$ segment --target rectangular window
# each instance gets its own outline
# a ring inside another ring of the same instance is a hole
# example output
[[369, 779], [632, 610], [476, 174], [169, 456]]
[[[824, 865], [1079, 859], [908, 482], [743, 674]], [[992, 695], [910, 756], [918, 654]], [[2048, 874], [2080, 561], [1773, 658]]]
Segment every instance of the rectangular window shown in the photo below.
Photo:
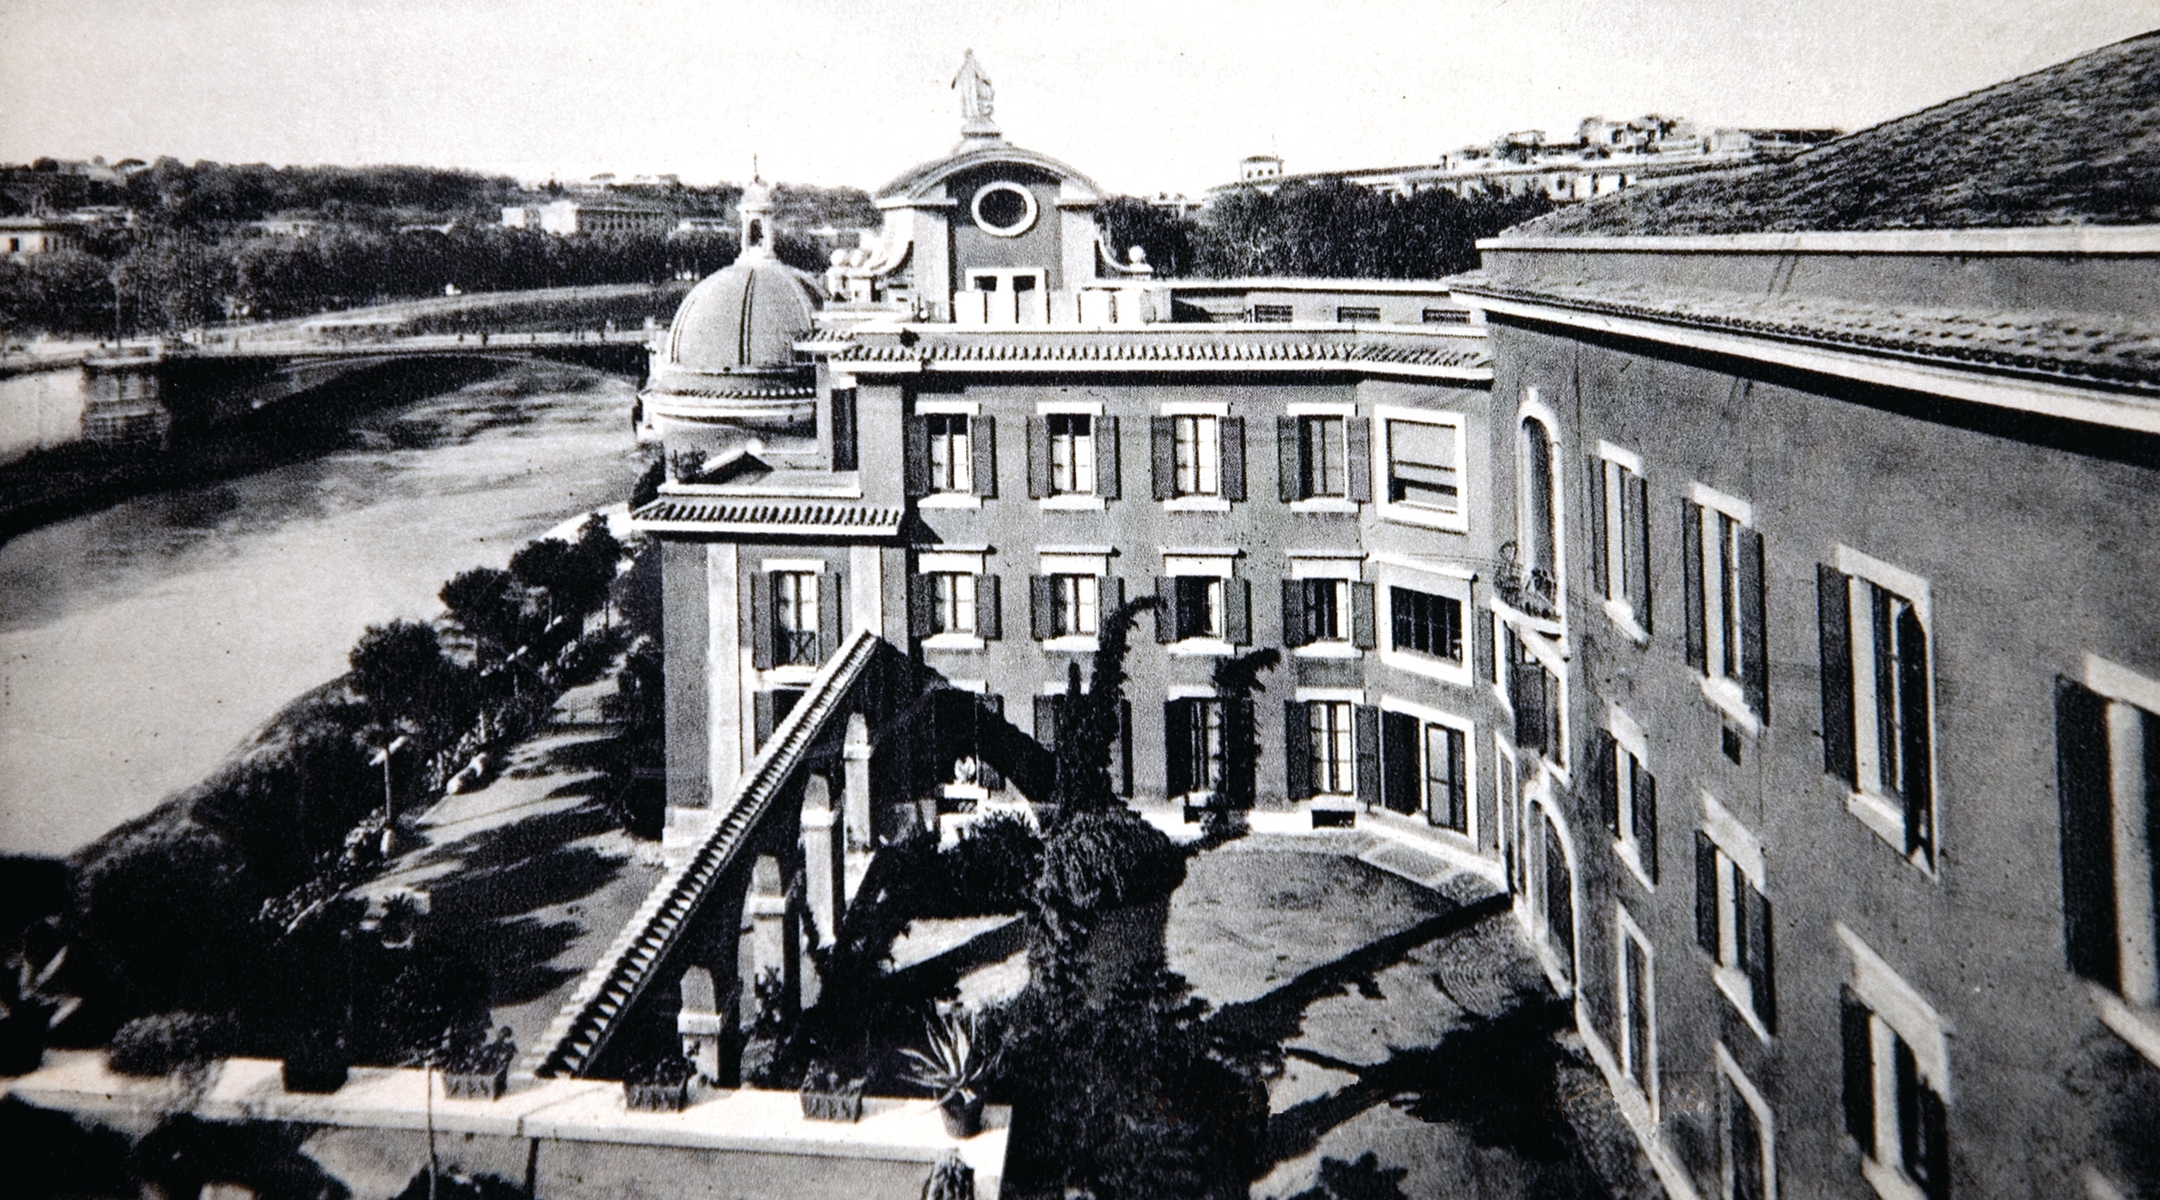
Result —
[[1741, 515], [1691, 499], [1683, 501], [1683, 559], [1688, 655], [1691, 666], [1717, 687], [1708, 689], [1714, 699], [1724, 695], [1745, 708], [1748, 718], [1758, 723], [1767, 719], [1767, 652], [1765, 638], [1763, 538]]
[[1370, 419], [1340, 414], [1302, 414], [1277, 417], [1279, 497], [1284, 501], [1331, 500], [1365, 503], [1371, 499], [1371, 474]]
[[1347, 489], [1345, 418], [1329, 416], [1306, 416], [1297, 418], [1299, 453], [1298, 477], [1300, 498], [1345, 496]]
[[1175, 640], [1198, 638], [1218, 638], [1223, 636], [1223, 580], [1214, 577], [1182, 576], [1174, 579]]
[[1310, 777], [1312, 793], [1316, 795], [1352, 796], [1356, 789], [1356, 759], [1353, 724], [1353, 706], [1350, 702], [1316, 701], [1305, 704], [1309, 722]]
[[[1772, 906], [1761, 890], [1759, 854], [1716, 838], [1708, 827], [1696, 833], [1696, 885], [1695, 912], [1698, 944], [1711, 956], [1719, 988], [1766, 1037], [1776, 1031]], [[1714, 823], [1730, 826], [1732, 821], [1720, 811]]]
[[1518, 749], [1540, 753], [1549, 760], [1565, 768], [1567, 757], [1566, 715], [1561, 679], [1528, 649], [1510, 624], [1503, 639], [1508, 675], [1507, 698], [1513, 709], [1515, 740]]
[[1471, 316], [1466, 310], [1438, 308], [1424, 308], [1422, 312], [1422, 322], [1426, 324], [1468, 324]]
[[1050, 414], [1045, 419], [1048, 441], [1050, 473], [1050, 495], [1087, 495], [1096, 492], [1095, 442], [1092, 416], [1085, 414]]
[[1652, 973], [1652, 951], [1647, 938], [1623, 907], [1616, 910], [1618, 954], [1615, 982], [1619, 1032], [1619, 1056], [1623, 1075], [1641, 1091], [1655, 1124], [1657, 1103], [1655, 991]]
[[1774, 1200], [1776, 1193], [1774, 1130], [1771, 1111], [1762, 1095], [1743, 1074], [1729, 1052], [1721, 1043], [1716, 1049], [1719, 1077], [1717, 1118], [1723, 1129], [1720, 1200]]
[[1099, 578], [1091, 575], [1064, 574], [1052, 576], [1052, 619], [1055, 636], [1091, 636], [1098, 632], [1099, 601]]
[[976, 632], [977, 618], [976, 575], [941, 571], [931, 576], [933, 595], [933, 633], [971, 633]]
[[1223, 758], [1224, 736], [1221, 703], [1211, 697], [1170, 700], [1165, 706], [1166, 786], [1168, 796], [1175, 797], [1216, 792], [1222, 788], [1225, 779]]
[[1423, 725], [1422, 754], [1424, 767], [1423, 778], [1426, 814], [1431, 824], [1463, 833], [1468, 833], [1468, 789], [1465, 734], [1459, 728], [1428, 722]]
[[1630, 746], [1609, 733], [1599, 731], [1594, 782], [1604, 820], [1614, 837], [1623, 856], [1631, 857], [1646, 879], [1654, 885], [1657, 879], [1657, 781]]
[[774, 633], [774, 664], [780, 666], [816, 666], [820, 661], [819, 630], [819, 575], [813, 572], [782, 571], [771, 574]]
[[1840, 993], [1845, 1127], [1862, 1153], [1862, 1173], [1884, 1200], [1948, 1200], [1950, 1188], [1946, 1097], [1948, 1093], [1947, 1047], [1940, 1016], [1847, 928], [1840, 924], [1836, 930], [1854, 954], [1854, 976]]
[[1855, 790], [1854, 811], [1895, 842], [1924, 867], [1933, 864], [1935, 844], [1928, 606], [1926, 583], [1840, 546], [1838, 565], [1818, 565], [1819, 646], [1821, 659], [1825, 769]]
[[1462, 608], [1460, 600], [1392, 586], [1389, 590], [1392, 625], [1392, 645], [1394, 649], [1460, 663], [1462, 659]]
[[1380, 319], [1380, 311], [1378, 307], [1362, 306], [1339, 306], [1336, 310], [1336, 321], [1340, 323], [1377, 323]]
[[1174, 459], [1173, 493], [1177, 496], [1214, 496], [1220, 492], [1219, 472], [1221, 453], [1219, 421], [1214, 416], [1172, 416]]
[[960, 414], [931, 413], [925, 416], [929, 437], [930, 489], [933, 493], [971, 493], [973, 489], [971, 469], [973, 459], [969, 433], [970, 417]]
[[1256, 323], [1291, 323], [1294, 319], [1294, 308], [1289, 305], [1256, 305], [1252, 309], [1252, 321]]
[[1649, 580], [1647, 484], [1631, 463], [1610, 456], [1621, 452], [1615, 449], [1592, 458], [1587, 488], [1592, 572], [1597, 591], [1616, 620], [1623, 618], [1643, 634], [1652, 630]]
[[1388, 469], [1387, 496], [1390, 503], [1452, 515], [1461, 511], [1460, 480], [1460, 435], [1456, 425], [1405, 419], [1391, 419], [1384, 422]]
[[2154, 796], [2160, 796], [2160, 685], [2104, 660], [2088, 658], [2085, 682], [2059, 681], [2056, 694], [2058, 775], [2065, 934], [2069, 968], [2112, 990], [2130, 1004], [2148, 1010], [2160, 1005], [2160, 869], [2156, 869]]

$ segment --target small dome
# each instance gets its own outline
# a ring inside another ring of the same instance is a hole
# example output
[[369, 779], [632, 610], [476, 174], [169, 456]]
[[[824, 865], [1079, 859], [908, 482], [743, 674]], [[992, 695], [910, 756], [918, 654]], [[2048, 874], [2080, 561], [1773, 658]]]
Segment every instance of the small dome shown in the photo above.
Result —
[[785, 370], [795, 367], [793, 344], [810, 333], [818, 300], [816, 289], [803, 275], [768, 256], [733, 264], [697, 283], [680, 304], [666, 341], [662, 365], [686, 372], [712, 374], [750, 370]]

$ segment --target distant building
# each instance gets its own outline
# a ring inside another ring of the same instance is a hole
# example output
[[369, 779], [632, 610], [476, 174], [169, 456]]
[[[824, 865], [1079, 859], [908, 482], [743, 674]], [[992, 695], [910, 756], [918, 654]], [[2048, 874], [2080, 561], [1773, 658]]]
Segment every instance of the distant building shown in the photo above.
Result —
[[310, 215], [279, 214], [266, 218], [255, 223], [255, 227], [267, 235], [283, 237], [304, 238], [314, 233], [325, 223], [322, 218]]
[[82, 222], [69, 218], [42, 216], [0, 217], [0, 252], [16, 258], [67, 250], [81, 251], [84, 246], [84, 227]]
[[502, 209], [504, 227], [532, 229], [562, 236], [616, 233], [638, 233], [665, 234], [677, 224], [673, 213], [655, 207], [612, 200], [566, 199], [539, 206], [507, 206]]
[[[1518, 547], [1537, 607], [1501, 598], [1494, 685], [1515, 717], [1505, 745], [1521, 773], [1499, 811], [1519, 913], [1670, 1197], [1708, 1197], [2160, 1196], [2160, 909], [2160, 541], [2160, 310], [2156, 148], [2121, 136], [2160, 117], [2160, 35], [2148, 35], [1868, 130], [1791, 162], [1565, 209], [1481, 244], [1483, 269], [1448, 283], [1485, 317], [1494, 370], [1487, 466], [1493, 540]], [[1617, 140], [1676, 134], [1633, 125], [1588, 131]]]
[[1285, 174], [1281, 158], [1258, 155], [1241, 160], [1238, 182], [1210, 188], [1209, 199], [1243, 186], [1270, 192], [1287, 183], [1337, 180], [1404, 197], [1435, 189], [1466, 195], [1490, 190], [1509, 196], [1541, 194], [1557, 203], [1582, 201], [1644, 183], [1787, 157], [1839, 135], [1831, 129], [1720, 129], [1704, 134], [1684, 120], [1653, 115], [1619, 123], [1592, 116], [1581, 123], [1572, 142], [1550, 142], [1543, 130], [1511, 131], [1487, 145], [1464, 147], [1432, 163], [1295, 174]]

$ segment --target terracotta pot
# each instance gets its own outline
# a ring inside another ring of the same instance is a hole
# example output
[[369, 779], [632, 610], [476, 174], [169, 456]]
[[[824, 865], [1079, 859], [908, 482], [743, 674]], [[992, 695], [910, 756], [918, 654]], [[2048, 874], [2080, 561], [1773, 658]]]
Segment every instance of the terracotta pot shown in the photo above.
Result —
[[980, 1095], [970, 1092], [963, 1092], [944, 1098], [938, 1105], [948, 1134], [957, 1139], [971, 1138], [981, 1132], [984, 1101]]
[[688, 1103], [688, 1081], [673, 1083], [639, 1083], [626, 1081], [624, 1085], [627, 1108], [640, 1111], [679, 1112], [686, 1108]]
[[499, 1099], [506, 1091], [509, 1068], [507, 1064], [492, 1070], [445, 1070], [444, 1075], [445, 1097], [460, 1098], [489, 1100]]

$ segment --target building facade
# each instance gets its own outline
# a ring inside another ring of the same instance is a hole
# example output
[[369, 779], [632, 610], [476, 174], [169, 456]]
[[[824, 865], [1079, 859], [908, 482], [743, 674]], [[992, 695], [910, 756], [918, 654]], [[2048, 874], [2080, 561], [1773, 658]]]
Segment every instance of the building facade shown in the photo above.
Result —
[[[1580, 1030], [1672, 1195], [1724, 1196], [2155, 1195], [2160, 1099], [2151, 795], [2160, 713], [2160, 549], [2160, 378], [2152, 373], [2160, 228], [2115, 216], [2104, 179], [2086, 197], [2049, 190], [2046, 227], [1995, 192], [1987, 228], [1958, 211], [1972, 190], [1954, 162], [1936, 178], [1882, 179], [1877, 193], [1937, 214], [1931, 231], [1850, 228], [1868, 200], [1794, 182], [1780, 214], [1805, 232], [1747, 233], [1765, 209], [1713, 191], [1599, 218], [1562, 218], [1482, 243], [1483, 270], [1454, 283], [1485, 314], [1496, 368], [1488, 447], [1496, 538], [1518, 542], [1549, 589], [1528, 608], [1499, 603], [1499, 672], [1525, 771], [1512, 879], [1554, 985], [1574, 997]], [[1959, 124], [1996, 154], [2034, 107], [2077, 101], [2102, 125], [2117, 81], [2152, 69], [2160, 44], [2147, 37], [1856, 136], [1844, 154], [1878, 156], [1920, 128]]]

